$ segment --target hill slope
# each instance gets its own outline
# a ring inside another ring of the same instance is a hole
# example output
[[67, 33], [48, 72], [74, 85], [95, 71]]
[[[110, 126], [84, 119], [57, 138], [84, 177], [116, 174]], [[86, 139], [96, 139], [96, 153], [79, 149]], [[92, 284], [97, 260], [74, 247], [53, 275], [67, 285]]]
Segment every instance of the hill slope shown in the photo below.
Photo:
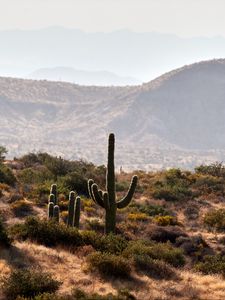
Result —
[[0, 99], [1, 103], [0, 120], [0, 144], [6, 145], [10, 150], [12, 155], [34, 150], [47, 150], [51, 152], [73, 158], [83, 157], [97, 163], [104, 163], [104, 154], [106, 134], [110, 131], [114, 131], [117, 136], [117, 164], [125, 163], [132, 168], [140, 168], [150, 164], [154, 167], [170, 166], [174, 164], [189, 167], [203, 160], [223, 160], [225, 144], [225, 125], [223, 121], [225, 117], [225, 60], [220, 59], [198, 63], [175, 70], [141, 86], [127, 87], [86, 87], [60, 82], [37, 81], [7, 78], [0, 78]]

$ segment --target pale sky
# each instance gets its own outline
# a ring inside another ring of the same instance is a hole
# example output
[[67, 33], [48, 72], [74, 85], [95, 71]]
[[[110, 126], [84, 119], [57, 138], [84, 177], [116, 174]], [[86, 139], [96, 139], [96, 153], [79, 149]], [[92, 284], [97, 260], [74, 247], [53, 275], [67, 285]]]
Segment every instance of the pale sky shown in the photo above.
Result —
[[225, 0], [0, 0], [0, 30], [13, 29], [37, 29], [52, 26], [61, 26], [81, 29], [88, 32], [103, 31], [107, 32], [122, 29], [128, 29], [140, 32], [148, 32], [153, 31], [176, 34], [182, 37], [205, 36], [216, 36], [220, 35], [225, 36]]

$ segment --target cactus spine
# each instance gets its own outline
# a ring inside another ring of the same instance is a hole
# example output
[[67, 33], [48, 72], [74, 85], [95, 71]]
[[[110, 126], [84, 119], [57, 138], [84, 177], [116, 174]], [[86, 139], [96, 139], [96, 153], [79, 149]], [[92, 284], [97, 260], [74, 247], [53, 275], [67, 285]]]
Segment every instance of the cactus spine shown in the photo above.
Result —
[[88, 182], [88, 186], [89, 194], [93, 201], [100, 206], [105, 209], [105, 231], [108, 235], [108, 233], [115, 233], [116, 223], [116, 214], [117, 208], [119, 209], [124, 208], [129, 205], [131, 201], [137, 185], [137, 175], [133, 176], [129, 189], [125, 197], [118, 201], [116, 200], [115, 181], [114, 153], [115, 143], [115, 137], [113, 133], [110, 133], [108, 141], [108, 159], [106, 179], [106, 192], [102, 192], [94, 182], [91, 178]]

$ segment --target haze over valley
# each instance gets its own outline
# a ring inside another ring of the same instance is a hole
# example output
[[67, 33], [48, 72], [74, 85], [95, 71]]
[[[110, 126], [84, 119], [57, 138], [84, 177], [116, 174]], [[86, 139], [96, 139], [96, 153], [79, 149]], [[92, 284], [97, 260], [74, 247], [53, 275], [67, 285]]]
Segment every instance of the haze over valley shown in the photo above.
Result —
[[221, 59], [202, 62], [180, 68], [163, 75], [148, 83], [141, 85], [121, 87], [107, 87], [81, 86], [69, 83], [27, 80], [0, 77], [0, 100], [1, 104], [0, 119], [0, 143], [8, 148], [10, 157], [17, 156], [32, 151], [46, 151], [72, 159], [85, 159], [102, 165], [106, 160], [105, 154], [106, 144], [106, 139], [108, 132], [115, 132], [117, 140], [117, 150], [116, 154], [117, 166], [121, 165], [126, 169], [156, 169], [174, 166], [186, 168], [192, 168], [197, 164], [216, 160], [223, 161], [225, 152], [225, 125], [224, 121], [225, 113], [225, 60]]

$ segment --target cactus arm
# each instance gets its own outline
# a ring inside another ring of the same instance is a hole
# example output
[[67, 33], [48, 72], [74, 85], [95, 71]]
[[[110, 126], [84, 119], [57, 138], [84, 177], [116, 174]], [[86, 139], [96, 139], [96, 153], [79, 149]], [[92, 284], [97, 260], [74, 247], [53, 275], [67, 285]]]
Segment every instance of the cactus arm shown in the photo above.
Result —
[[100, 195], [98, 191], [98, 187], [97, 184], [93, 184], [92, 187], [91, 186], [93, 197], [94, 195], [95, 202], [103, 208], [105, 208], [103, 199]]
[[98, 190], [100, 196], [103, 198], [103, 194], [102, 190]]
[[79, 228], [80, 216], [80, 197], [76, 197], [74, 209], [74, 218], [73, 223], [74, 227]]
[[131, 183], [129, 189], [125, 197], [121, 199], [121, 200], [117, 202], [117, 208], [122, 209], [120, 208], [125, 208], [131, 201], [135, 191], [137, 185], [137, 181], [138, 179], [136, 175], [132, 177]]
[[95, 182], [91, 179], [89, 179], [88, 182], [88, 190], [90, 198], [96, 203], [96, 201], [92, 191], [92, 186], [94, 183]]

